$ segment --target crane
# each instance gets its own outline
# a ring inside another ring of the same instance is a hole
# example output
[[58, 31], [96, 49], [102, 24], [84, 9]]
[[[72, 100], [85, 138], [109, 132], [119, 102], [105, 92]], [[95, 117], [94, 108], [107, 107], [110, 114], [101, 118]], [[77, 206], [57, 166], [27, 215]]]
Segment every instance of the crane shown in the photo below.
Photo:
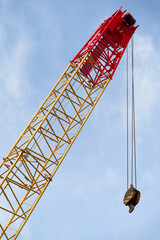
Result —
[[135, 20], [130, 13], [123, 11], [121, 6], [113, 15], [103, 22], [74, 58], [70, 62], [66, 69], [20, 136], [9, 152], [0, 164], [0, 210], [4, 217], [0, 225], [0, 239], [15, 240], [19, 235], [22, 229], [44, 193], [62, 162], [94, 108], [112, 78], [117, 67], [128, 44], [137, 27], [135, 24]]

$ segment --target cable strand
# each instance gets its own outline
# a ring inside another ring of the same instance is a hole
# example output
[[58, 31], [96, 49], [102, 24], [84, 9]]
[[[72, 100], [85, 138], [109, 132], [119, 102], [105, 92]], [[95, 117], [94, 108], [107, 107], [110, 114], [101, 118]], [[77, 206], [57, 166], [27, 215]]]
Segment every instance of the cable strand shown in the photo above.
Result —
[[[134, 169], [135, 185], [136, 189], [137, 187], [137, 175], [136, 158], [136, 135], [135, 118], [135, 99], [134, 84], [135, 84], [134, 81], [134, 39], [133, 36], [131, 41], [132, 47], [132, 183], [133, 181], [133, 167]], [[134, 163], [134, 167], [133, 165]]]
[[129, 153], [128, 144], [129, 146], [128, 141], [129, 137], [127, 136], [129, 135], [128, 132], [128, 48], [127, 46], [126, 53], [126, 100], [127, 104], [126, 109], [127, 120], [127, 124], [126, 129], [127, 127], [126, 131], [127, 137], [127, 190], [129, 186]]

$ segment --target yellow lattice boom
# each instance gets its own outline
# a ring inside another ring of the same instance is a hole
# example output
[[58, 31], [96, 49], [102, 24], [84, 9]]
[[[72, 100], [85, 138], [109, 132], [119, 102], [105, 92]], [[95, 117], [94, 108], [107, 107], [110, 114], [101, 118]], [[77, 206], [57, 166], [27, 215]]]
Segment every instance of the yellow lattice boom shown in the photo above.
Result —
[[[111, 78], [108, 78], [94, 87], [89, 82], [87, 78], [79, 70], [86, 58], [91, 59], [88, 52], [80, 61], [71, 62], [32, 119], [8, 154], [3, 160], [0, 166], [0, 177], [2, 180], [0, 184], [1, 203], [0, 208], [3, 212], [4, 218], [4, 224], [0, 224], [1, 230], [0, 238], [10, 240], [16, 239], [44, 192], [54, 176], [56, 172], [73, 143], [86, 121], [109, 82]], [[94, 73], [96, 76], [97, 72], [94, 68]]]

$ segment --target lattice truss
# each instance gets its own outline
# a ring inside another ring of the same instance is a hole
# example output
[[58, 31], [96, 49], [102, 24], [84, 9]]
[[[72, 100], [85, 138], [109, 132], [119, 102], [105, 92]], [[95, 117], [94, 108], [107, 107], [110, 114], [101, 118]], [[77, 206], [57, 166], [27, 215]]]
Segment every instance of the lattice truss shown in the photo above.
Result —
[[[3, 160], [0, 166], [0, 176], [1, 180], [0, 187], [0, 217], [3, 216], [0, 225], [0, 239], [12, 240], [16, 239], [44, 192], [54, 176], [56, 172], [70, 148], [83, 126], [108, 84], [110, 80], [109, 76], [104, 69], [105, 63], [103, 57], [97, 64], [89, 52], [71, 62], [32, 119], [8, 154]], [[84, 63], [88, 63], [92, 65], [92, 74], [86, 76], [81, 69]], [[99, 84], [93, 84], [93, 79], [97, 79]]]

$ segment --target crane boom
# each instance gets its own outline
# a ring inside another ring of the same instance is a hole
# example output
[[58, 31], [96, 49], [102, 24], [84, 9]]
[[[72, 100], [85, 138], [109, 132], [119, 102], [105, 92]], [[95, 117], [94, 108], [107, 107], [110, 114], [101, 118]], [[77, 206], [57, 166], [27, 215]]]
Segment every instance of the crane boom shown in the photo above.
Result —
[[91, 113], [110, 81], [115, 71], [129, 41], [137, 27], [134, 26], [135, 22], [134, 18], [120, 8], [108, 19], [104, 21], [80, 51], [70, 63], [51, 91], [7, 155], [3, 160], [0, 166], [0, 176], [1, 180], [0, 187], [0, 214], [4, 214], [3, 223], [0, 223], [0, 239], [15, 240], [18, 236], [23, 227], [48, 186], [66, 155]]

